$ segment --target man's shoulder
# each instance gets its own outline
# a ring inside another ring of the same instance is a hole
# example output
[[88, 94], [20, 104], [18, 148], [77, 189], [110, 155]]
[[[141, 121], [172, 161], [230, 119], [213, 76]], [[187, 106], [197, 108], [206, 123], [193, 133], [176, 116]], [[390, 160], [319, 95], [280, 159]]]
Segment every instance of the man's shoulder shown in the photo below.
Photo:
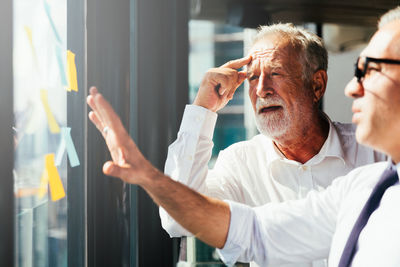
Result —
[[388, 164], [388, 161], [379, 161], [381, 162], [377, 162], [364, 165], [354, 169], [348, 174], [355, 174], [359, 175], [366, 174], [374, 174], [379, 173], [379, 174], [383, 172], [386, 167], [387, 169]]
[[388, 165], [388, 161], [380, 161], [382, 162], [378, 162], [369, 164], [356, 168], [348, 173], [346, 176], [348, 181], [349, 182], [353, 184], [353, 187], [364, 187], [368, 186], [369, 187], [374, 186], [376, 182], [382, 174], [385, 169], [386, 169]]

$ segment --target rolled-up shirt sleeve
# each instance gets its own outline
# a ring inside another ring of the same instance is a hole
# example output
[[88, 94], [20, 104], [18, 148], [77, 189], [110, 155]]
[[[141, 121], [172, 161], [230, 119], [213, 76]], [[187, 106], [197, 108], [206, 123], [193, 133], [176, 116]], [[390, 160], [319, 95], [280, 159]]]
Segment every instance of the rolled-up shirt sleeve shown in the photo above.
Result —
[[323, 192], [311, 191], [305, 199], [280, 203], [270, 203], [254, 208], [241, 204], [225, 200], [230, 205], [231, 217], [227, 240], [224, 247], [218, 250], [221, 259], [228, 265], [233, 265], [236, 261], [245, 262], [254, 261], [261, 266], [265, 266], [278, 264], [306, 262], [326, 258], [329, 253], [330, 246], [335, 229], [338, 210], [343, 192], [336, 180], [333, 185]]
[[[168, 147], [168, 155], [165, 166], [164, 172], [173, 179], [184, 184], [201, 193], [206, 194], [207, 190], [205, 181], [208, 173], [208, 162], [211, 157], [212, 149], [213, 145], [212, 141], [213, 133], [217, 118], [217, 114], [205, 108], [194, 105], [187, 105], [184, 114], [178, 135], [176, 141]], [[160, 206], [159, 212], [161, 220], [162, 226], [169, 234], [171, 237], [188, 236], [193, 235], [180, 225]]]
[[245, 262], [251, 261], [254, 257], [253, 253], [265, 255], [262, 251], [265, 250], [252, 243], [256, 236], [256, 240], [260, 240], [258, 237], [259, 235], [257, 226], [255, 209], [243, 204], [227, 200], [225, 200], [229, 205], [231, 214], [230, 225], [227, 240], [223, 248], [217, 250], [221, 259], [226, 265], [231, 266], [240, 259]]

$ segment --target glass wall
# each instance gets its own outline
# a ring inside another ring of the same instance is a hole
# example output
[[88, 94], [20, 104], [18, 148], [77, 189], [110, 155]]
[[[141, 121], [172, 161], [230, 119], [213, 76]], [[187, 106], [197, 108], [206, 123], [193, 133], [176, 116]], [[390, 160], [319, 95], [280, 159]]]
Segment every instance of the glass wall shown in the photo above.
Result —
[[67, 177], [67, 153], [69, 157], [69, 164], [74, 167], [79, 165], [79, 157], [75, 151], [73, 140], [76, 129], [69, 128], [67, 124], [67, 94], [74, 94], [75, 87], [74, 82], [74, 61], [68, 51], [70, 59], [67, 64], [66, 34], [67, 30], [67, 0], [56, 1], [26, 0], [14, 0], [14, 53], [13, 57], [14, 73], [14, 137], [15, 153], [14, 166], [15, 222], [15, 265], [23, 267], [36, 266], [67, 266], [67, 220], [68, 216], [67, 197], [67, 180], [72, 178]]
[[[156, 167], [162, 168], [168, 146], [177, 132], [183, 108], [188, 98], [187, 54], [188, 50], [188, 13], [180, 10], [188, 10], [189, 2], [184, 0], [123, 0], [114, 2], [106, 0], [13, 0], [13, 28], [14, 72], [13, 77], [14, 87], [2, 81], [1, 100], [10, 98], [3, 98], [6, 92], [14, 96], [14, 101], [8, 101], [15, 116], [12, 125], [1, 117], [1, 123], [9, 129], [7, 136], [12, 139], [11, 126], [13, 126], [15, 157], [10, 152], [9, 177], [15, 183], [6, 202], [15, 215], [15, 225], [14, 244], [8, 243], [15, 255], [15, 264], [5, 264], [4, 266], [164, 266], [173, 266], [176, 261], [176, 242], [171, 240], [160, 225], [157, 206], [144, 192], [119, 180], [106, 177], [102, 172], [102, 165], [110, 156], [102, 136], [87, 119], [88, 108], [85, 101], [89, 86], [96, 85], [115, 108], [143, 152]], [[4, 39], [0, 39], [1, 55], [10, 54], [10, 47], [2, 45]], [[168, 116], [160, 119], [160, 113]], [[150, 100], [158, 105], [149, 105]], [[11, 67], [10, 58], [6, 64]]]

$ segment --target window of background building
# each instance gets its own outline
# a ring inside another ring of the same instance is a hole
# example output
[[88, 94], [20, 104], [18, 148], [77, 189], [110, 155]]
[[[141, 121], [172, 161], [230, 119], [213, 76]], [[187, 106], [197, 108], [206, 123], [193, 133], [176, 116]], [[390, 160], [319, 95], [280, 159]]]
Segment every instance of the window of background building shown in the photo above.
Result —
[[[210, 68], [222, 65], [228, 61], [243, 57], [244, 51], [244, 39], [245, 33], [243, 28], [206, 21], [191, 20], [189, 23], [189, 38], [190, 42], [189, 65], [189, 102], [192, 103], [196, 95], [205, 72]], [[243, 83], [237, 90], [232, 100], [223, 109], [219, 111], [213, 139], [214, 145], [212, 153], [212, 158], [209, 164], [211, 168], [220, 150], [224, 149], [232, 144], [246, 139], [246, 130], [244, 121], [245, 99], [247, 95]], [[224, 266], [218, 259], [215, 249], [194, 238], [188, 238], [187, 242], [188, 250], [188, 261], [197, 265], [195, 266]]]
[[[190, 103], [192, 103], [196, 95], [205, 72], [210, 68], [222, 65], [228, 61], [242, 57], [244, 49], [244, 32], [243, 28], [206, 21], [200, 21], [192, 20], [189, 24], [190, 52], [189, 57], [189, 91]], [[246, 139], [246, 131], [244, 125], [244, 102], [245, 94], [244, 85], [241, 85], [237, 90], [233, 98], [228, 105], [218, 112], [218, 119], [214, 134], [214, 138], [213, 159], [217, 155], [219, 151], [234, 143]]]

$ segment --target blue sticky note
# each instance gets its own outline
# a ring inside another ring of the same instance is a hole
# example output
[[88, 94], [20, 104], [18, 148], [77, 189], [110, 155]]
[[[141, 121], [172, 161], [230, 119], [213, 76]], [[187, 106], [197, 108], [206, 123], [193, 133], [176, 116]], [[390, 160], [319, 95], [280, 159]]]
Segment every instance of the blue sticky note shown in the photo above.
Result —
[[63, 58], [61, 48], [59, 45], [56, 45], [56, 54], [57, 60], [59, 67], [60, 74], [61, 80], [63, 86], [67, 86], [68, 85], [66, 77], [66, 74], [62, 58]]
[[45, 10], [47, 15], [52, 28], [57, 40], [61, 43], [61, 39], [56, 28], [53, 20], [51, 16], [51, 14], [50, 5], [44, 0], [44, 4]]
[[59, 166], [61, 163], [62, 157], [65, 150], [66, 148], [71, 168], [80, 165], [80, 162], [74, 145], [70, 134], [71, 130], [71, 128], [67, 127], [62, 127], [61, 130], [61, 142], [58, 149], [56, 158], [55, 163], [56, 166]]
[[62, 132], [63, 137], [64, 135], [64, 140], [65, 140], [68, 157], [69, 158], [71, 167], [74, 167], [80, 165], [79, 159], [74, 146], [70, 133], [71, 132], [71, 128], [67, 127], [63, 127]]
[[[61, 164], [62, 159], [64, 152], [66, 148], [65, 140], [63, 136], [61, 136], [61, 139], [60, 144], [56, 153], [55, 162], [55, 166], [60, 166]], [[61, 133], [63, 129], [64, 128], [61, 128]]]

